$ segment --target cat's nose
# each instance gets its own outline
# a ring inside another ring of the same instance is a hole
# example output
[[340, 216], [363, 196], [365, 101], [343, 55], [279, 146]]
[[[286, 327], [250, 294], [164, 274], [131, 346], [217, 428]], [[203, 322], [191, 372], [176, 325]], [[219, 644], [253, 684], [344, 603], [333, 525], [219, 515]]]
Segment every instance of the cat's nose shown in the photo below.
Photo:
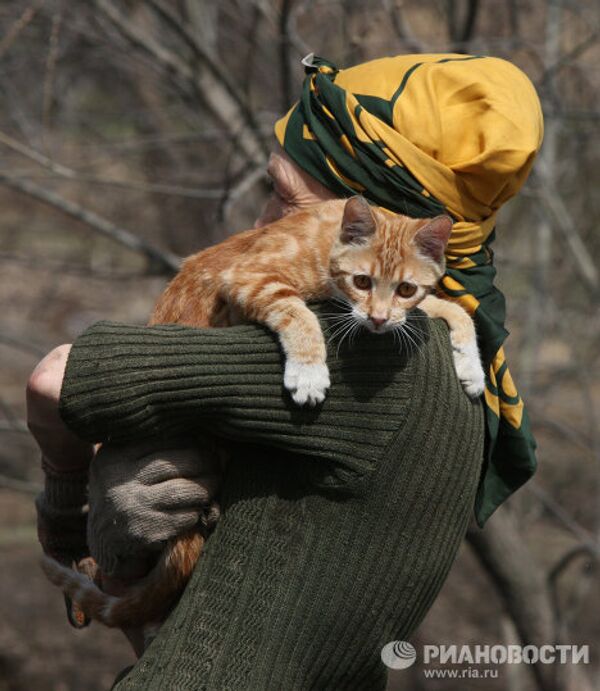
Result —
[[370, 319], [373, 324], [376, 328], [378, 328], [382, 326], [387, 322], [387, 318], [380, 318], [372, 316], [370, 316]]

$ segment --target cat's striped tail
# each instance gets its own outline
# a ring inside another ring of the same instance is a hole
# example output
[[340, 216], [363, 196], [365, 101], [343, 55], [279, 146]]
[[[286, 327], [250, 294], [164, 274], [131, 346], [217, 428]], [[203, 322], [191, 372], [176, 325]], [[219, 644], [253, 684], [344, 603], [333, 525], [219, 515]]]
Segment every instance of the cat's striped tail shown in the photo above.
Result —
[[62, 590], [85, 615], [110, 627], [136, 626], [163, 621], [181, 593], [191, 575], [204, 543], [203, 537], [197, 532], [190, 532], [170, 542], [161, 555], [158, 562], [148, 575], [133, 585], [122, 596], [114, 596], [104, 592], [89, 577], [63, 565], [45, 554], [41, 560], [41, 566], [48, 579]]

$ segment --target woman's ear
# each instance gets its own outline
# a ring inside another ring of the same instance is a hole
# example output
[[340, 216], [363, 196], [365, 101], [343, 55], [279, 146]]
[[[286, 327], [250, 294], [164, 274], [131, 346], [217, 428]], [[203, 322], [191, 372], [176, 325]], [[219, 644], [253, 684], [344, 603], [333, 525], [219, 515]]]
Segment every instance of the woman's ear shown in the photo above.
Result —
[[374, 234], [376, 229], [375, 220], [371, 212], [369, 204], [364, 197], [357, 195], [348, 200], [344, 208], [340, 237], [341, 242], [345, 244], [364, 244], [368, 238]]
[[267, 167], [267, 171], [273, 182], [274, 188], [278, 195], [285, 200], [293, 200], [297, 194], [300, 183], [293, 167], [280, 154], [273, 152], [270, 155]]
[[443, 263], [445, 250], [452, 231], [453, 221], [448, 215], [440, 215], [430, 220], [424, 225], [418, 229], [415, 235], [415, 242], [420, 251], [426, 256], [432, 259], [439, 264]]

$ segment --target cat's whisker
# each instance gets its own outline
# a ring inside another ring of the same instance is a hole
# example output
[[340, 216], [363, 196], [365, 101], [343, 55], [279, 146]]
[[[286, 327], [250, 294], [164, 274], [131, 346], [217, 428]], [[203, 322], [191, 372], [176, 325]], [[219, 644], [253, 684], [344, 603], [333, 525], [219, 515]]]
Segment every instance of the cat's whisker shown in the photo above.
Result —
[[425, 344], [426, 340], [425, 334], [421, 331], [419, 331], [415, 329], [414, 332], [415, 338], [416, 338], [419, 345], [419, 346], [423, 346]]
[[400, 351], [402, 353], [407, 350], [405, 340], [406, 340], [401, 325], [395, 329], [395, 333], [397, 334], [399, 343]]
[[418, 333], [414, 327], [406, 322], [402, 325], [403, 331], [407, 338], [414, 347], [415, 351], [419, 351], [421, 346], [423, 342], [419, 340]]
[[329, 300], [332, 302], [339, 304], [348, 308], [351, 304], [347, 298], [335, 294], [330, 296]]
[[417, 345], [410, 332], [409, 329], [408, 330], [404, 324], [403, 326], [403, 332], [407, 340], [407, 341], [410, 345], [409, 349], [409, 353], [412, 354], [414, 347], [414, 349], [418, 349]]
[[343, 320], [340, 320], [333, 323], [323, 329], [325, 333], [329, 332], [341, 326], [351, 322], [353, 320], [347, 319]]
[[329, 335], [328, 342], [332, 341], [335, 338], [342, 333], [342, 340], [349, 329], [353, 328], [354, 320], [348, 320], [342, 324], [338, 324], [332, 331]]
[[407, 326], [415, 335], [419, 340], [422, 345], [426, 340], [426, 333], [421, 324], [415, 324], [407, 321]]
[[419, 351], [419, 344], [411, 334], [406, 322], [396, 326], [394, 329], [399, 338], [401, 346], [401, 351], [405, 351], [409, 354], [412, 354], [414, 350]]
[[348, 303], [344, 303], [340, 302], [341, 303], [334, 303], [330, 306], [334, 309], [334, 314], [346, 314], [352, 311], [352, 305]]
[[353, 316], [352, 312], [348, 311], [349, 312], [341, 313], [329, 313], [328, 318], [328, 319], [332, 321], [337, 320], [341, 320], [349, 318]]
[[339, 353], [341, 348], [342, 343], [356, 330], [359, 325], [356, 320], [353, 319], [351, 323], [345, 325], [345, 328], [340, 329], [336, 334], [342, 333], [339, 340], [336, 351], [336, 357], [339, 357]]
[[356, 322], [355, 320], [351, 320], [348, 324], [346, 329], [340, 341], [340, 342], [351, 334], [357, 326]]
[[362, 329], [362, 325], [358, 322], [356, 320], [354, 327], [354, 328], [350, 336], [349, 342], [351, 346], [352, 346], [356, 338]]
[[330, 338], [334, 337], [337, 333], [343, 330], [346, 326], [350, 325], [356, 321], [352, 315], [349, 315], [339, 320], [335, 323], [324, 329], [324, 334], [330, 334]]
[[340, 323], [341, 322], [350, 321], [354, 319], [354, 314], [350, 311], [346, 311], [345, 313], [341, 314], [335, 315], [331, 318], [330, 319], [331, 321]]

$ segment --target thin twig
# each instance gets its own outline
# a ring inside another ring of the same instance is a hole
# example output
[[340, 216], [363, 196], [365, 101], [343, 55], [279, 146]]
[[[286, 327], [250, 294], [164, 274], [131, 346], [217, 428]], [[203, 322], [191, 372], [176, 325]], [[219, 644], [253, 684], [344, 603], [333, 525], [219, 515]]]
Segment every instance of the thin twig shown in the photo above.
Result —
[[[302, 56], [311, 52], [312, 47], [303, 40], [297, 33], [296, 26], [298, 16], [304, 13], [309, 7], [310, 3], [305, 0], [292, 15], [289, 25], [289, 38], [292, 45], [297, 53]], [[273, 29], [277, 31], [278, 21], [277, 11], [273, 3], [268, 0], [255, 0], [254, 4]]]
[[[220, 62], [215, 57], [202, 43], [196, 40], [196, 38], [178, 18], [171, 9], [158, 0], [148, 0], [149, 5], [178, 35], [186, 44], [195, 56], [213, 75], [224, 87], [244, 115], [248, 125], [256, 134], [260, 133], [260, 129], [250, 108], [243, 94]], [[268, 155], [268, 151], [263, 140], [262, 143], [265, 155]]]
[[467, 47], [472, 38], [474, 28], [479, 8], [479, 0], [466, 0], [466, 14], [462, 23], [459, 22], [458, 15], [458, 9], [454, 0], [448, 0], [448, 25], [450, 37], [454, 45], [454, 50], [459, 53], [466, 52]]
[[111, 23], [130, 44], [150, 55], [166, 74], [174, 74], [191, 88], [198, 98], [203, 100], [212, 114], [229, 132], [230, 136], [238, 140], [241, 151], [253, 165], [265, 165], [268, 151], [258, 128], [250, 122], [236, 100], [232, 96], [227, 86], [208, 69], [199, 72], [193, 69], [177, 55], [158, 42], [133, 23], [108, 0], [94, 0], [94, 4], [100, 14]]
[[44, 154], [21, 142], [4, 132], [0, 130], [0, 142], [12, 150], [48, 169], [60, 176], [70, 179], [76, 179], [78, 174], [73, 170], [56, 162]]
[[[105, 270], [97, 268], [85, 263], [73, 263], [61, 260], [37, 256], [26, 256], [8, 252], [0, 252], [0, 262], [4, 262], [16, 264], [36, 270], [80, 276], [90, 279], [113, 281], [122, 281], [137, 280], [152, 277], [156, 275], [147, 269], [143, 270]], [[2, 336], [0, 336], [0, 342], [2, 342]]]
[[292, 103], [292, 78], [290, 54], [290, 49], [291, 45], [289, 29], [291, 14], [294, 0], [282, 0], [279, 18], [279, 50], [281, 93], [281, 107], [282, 112], [288, 111]]
[[31, 353], [34, 357], [41, 358], [48, 353], [48, 348], [45, 348], [26, 339], [8, 334], [5, 332], [0, 332], [0, 344]]
[[[12, 150], [35, 162], [58, 176], [77, 183], [86, 184], [96, 184], [131, 189], [138, 191], [197, 199], [221, 199], [225, 190], [220, 188], [204, 189], [166, 183], [156, 183], [134, 180], [121, 180], [85, 174], [59, 163], [31, 147], [20, 142], [4, 132], [0, 131], [0, 142]], [[13, 171], [11, 175], [13, 179], [18, 178], [28, 178], [33, 176], [26, 174], [17, 174]]]
[[43, 2], [38, 2], [25, 9], [17, 20], [12, 26], [8, 32], [0, 41], [0, 60], [8, 52], [15, 41], [21, 33], [32, 21], [43, 4]]
[[0, 432], [14, 432], [20, 434], [29, 434], [29, 430], [26, 423], [21, 420], [14, 420], [10, 421], [6, 420], [0, 420]]
[[575, 559], [583, 555], [588, 555], [591, 559], [596, 560], [599, 558], [599, 553], [594, 551], [593, 547], [588, 544], [578, 544], [573, 547], [560, 557], [560, 558], [551, 569], [548, 576], [548, 582], [554, 585], [562, 573]]
[[579, 544], [568, 550], [556, 563], [551, 569], [548, 575], [548, 585], [552, 600], [555, 619], [555, 626], [560, 635], [563, 629], [566, 629], [570, 619], [575, 615], [574, 606], [576, 604], [571, 597], [570, 606], [565, 607], [559, 595], [559, 581], [564, 571], [577, 559], [587, 554], [587, 559], [584, 563], [581, 570], [579, 578], [577, 578], [576, 583], [580, 592], [583, 580], [581, 576], [588, 575], [588, 580], [592, 576], [599, 559], [599, 554], [588, 544]]
[[383, 5], [391, 19], [392, 25], [398, 37], [406, 46], [409, 50], [416, 53], [420, 53], [424, 52], [424, 48], [421, 42], [413, 34], [407, 22], [403, 13], [403, 4], [402, 0], [384, 0]]
[[50, 118], [56, 74], [56, 68], [59, 50], [59, 38], [62, 21], [62, 9], [53, 16], [49, 44], [43, 87], [42, 124], [42, 138], [46, 135], [50, 124]]
[[10, 477], [0, 473], [0, 488], [14, 491], [35, 496], [40, 493], [43, 488], [41, 484]]
[[[592, 441], [580, 432], [566, 424], [545, 416], [541, 411], [534, 411], [535, 427], [543, 427], [557, 434], [562, 438], [567, 439], [584, 451], [593, 457], [595, 452], [593, 446]], [[533, 406], [531, 406], [532, 413], [535, 409]], [[575, 367], [572, 371], [576, 373]]]
[[589, 36], [563, 55], [546, 69], [541, 79], [536, 85], [539, 89], [542, 87], [560, 71], [564, 67], [572, 62], [579, 57], [600, 39], [600, 29], [596, 29]]
[[131, 250], [147, 257], [158, 272], [170, 275], [179, 271], [181, 259], [170, 253], [162, 251], [139, 238], [129, 231], [122, 228], [92, 211], [76, 203], [66, 199], [54, 192], [41, 187], [29, 181], [13, 177], [0, 172], [0, 183], [17, 190], [70, 216], [82, 222], [97, 232], [115, 241]]
[[579, 524], [550, 494], [543, 489], [534, 481], [530, 481], [525, 487], [533, 494], [554, 517], [584, 544], [589, 546], [597, 556], [600, 555], [600, 545], [598, 545], [592, 533]]
[[539, 193], [543, 200], [542, 211], [550, 214], [556, 228], [562, 236], [575, 262], [583, 282], [593, 293], [597, 293], [600, 286], [600, 279], [597, 268], [579, 233], [571, 215], [570, 215], [560, 194], [549, 178], [542, 159], [540, 159], [534, 171], [535, 178], [539, 183]]
[[251, 18], [248, 24], [248, 28], [246, 37], [247, 47], [245, 58], [243, 64], [242, 80], [245, 97], [249, 100], [251, 95], [251, 86], [253, 82], [253, 75], [255, 64], [255, 56], [259, 49], [257, 37], [263, 15], [257, 6], [254, 3], [251, 8]]
[[228, 189], [221, 202], [221, 215], [222, 219], [227, 220], [232, 207], [238, 199], [247, 193], [261, 180], [266, 179], [266, 174], [263, 167], [256, 167], [252, 169], [230, 188]]

